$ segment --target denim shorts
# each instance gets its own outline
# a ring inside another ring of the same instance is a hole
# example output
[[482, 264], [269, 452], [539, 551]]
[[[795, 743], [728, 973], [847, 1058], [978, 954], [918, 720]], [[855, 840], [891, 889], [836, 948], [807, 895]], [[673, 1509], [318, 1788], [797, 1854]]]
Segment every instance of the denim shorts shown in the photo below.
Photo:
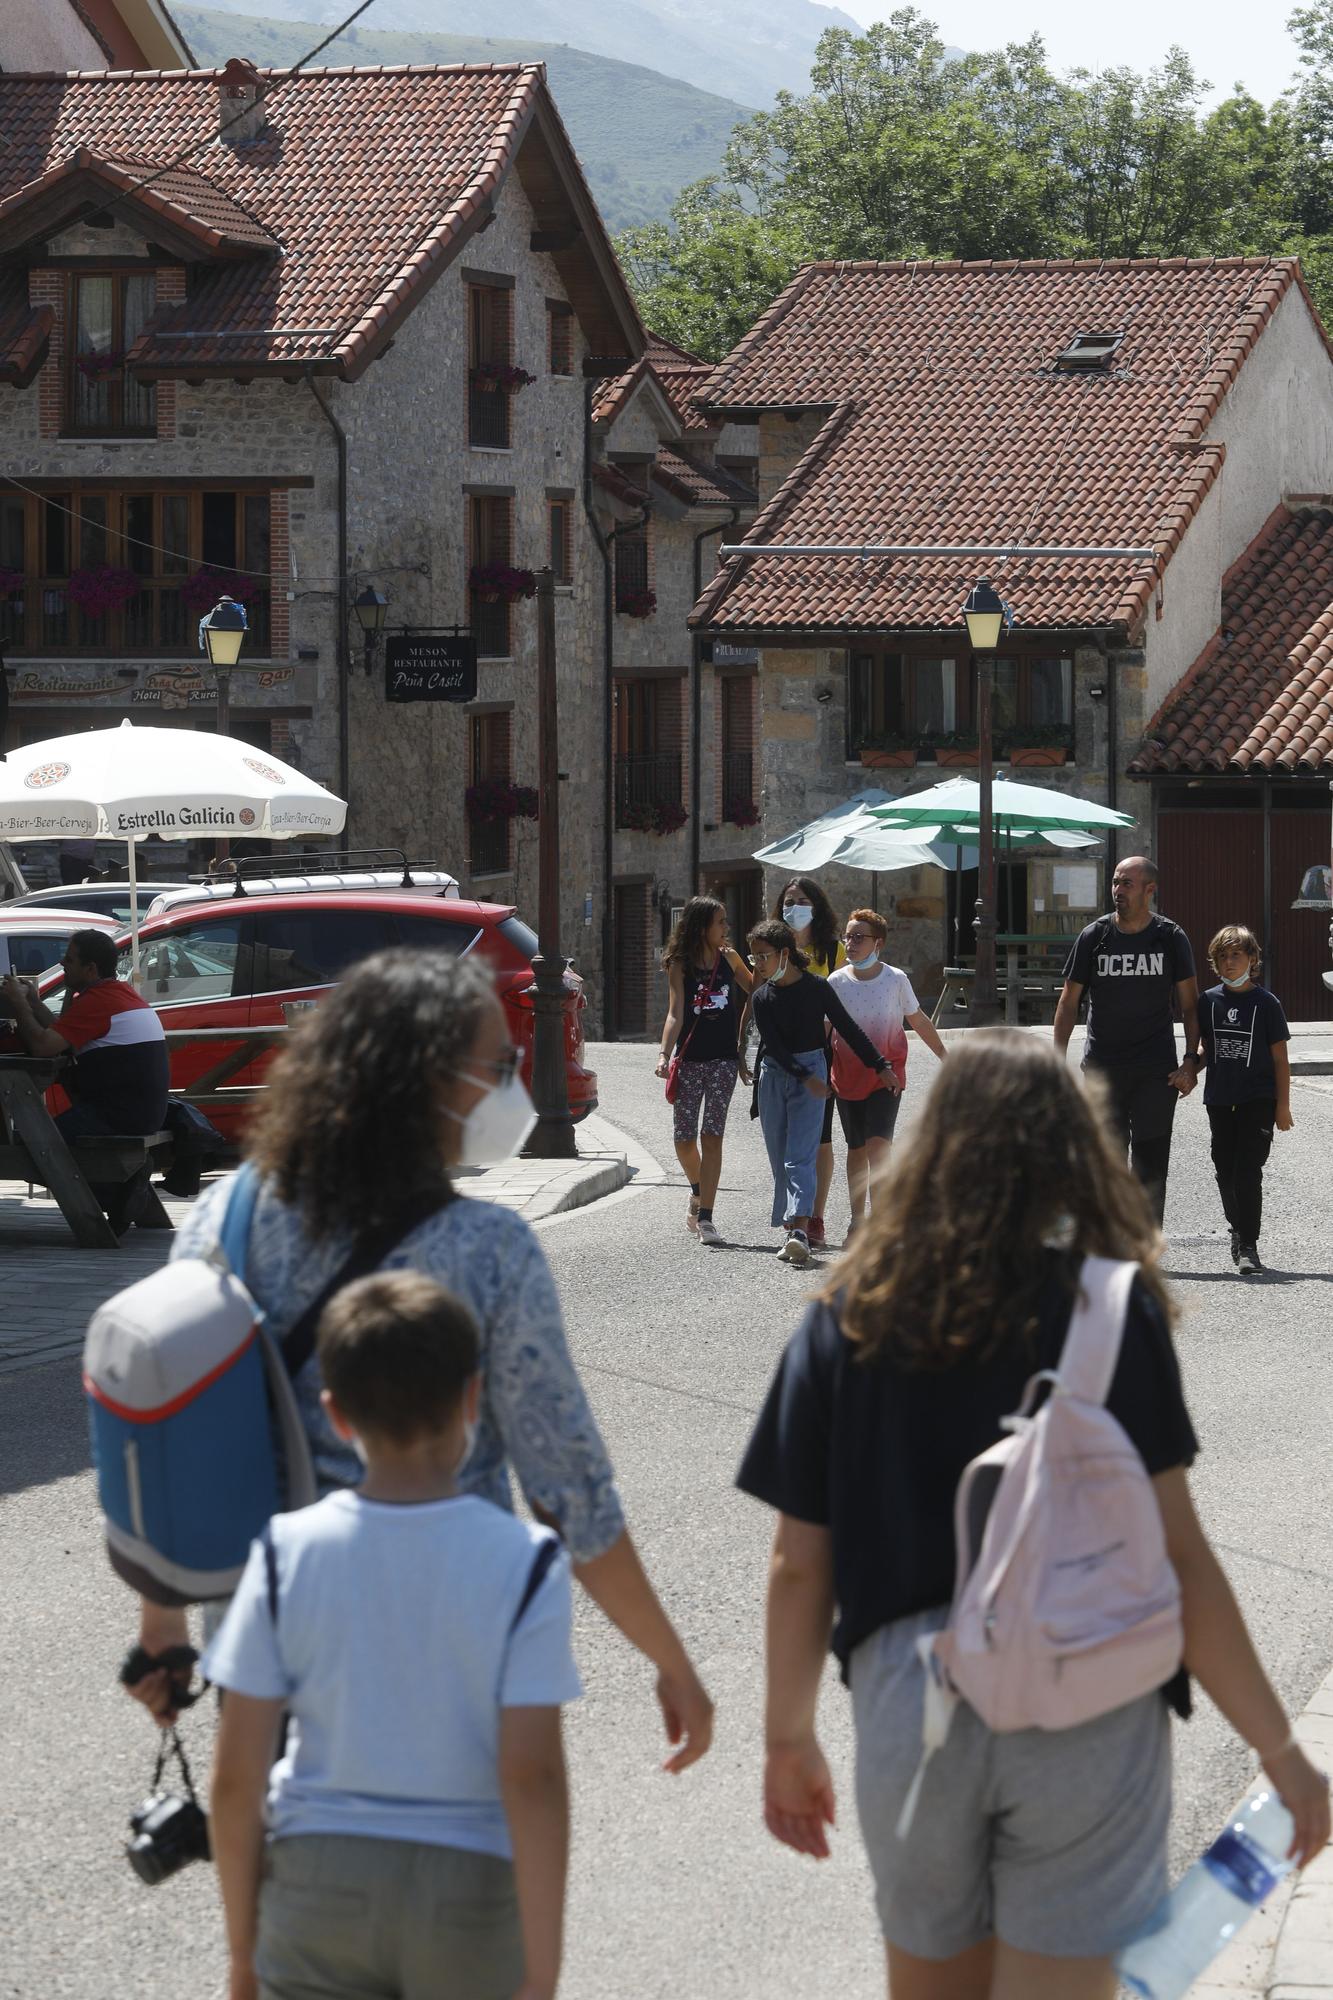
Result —
[[1167, 1891], [1167, 1832], [1171, 1806], [1171, 1748], [1167, 1704], [1154, 1692], [1076, 1728], [992, 1733], [965, 1702], [958, 1703], [947, 1740], [930, 1761], [908, 1837], [897, 1838], [897, 1821], [920, 1760], [924, 1672], [916, 1651], [917, 1635], [943, 1628], [948, 1613], [944, 1608], [894, 1621], [868, 1637], [851, 1656], [851, 1685], [855, 1720], [857, 1806], [883, 1934], [897, 1948], [927, 1960], [946, 1960], [994, 1936], [1014, 1949], [1054, 1957], [1110, 1957], [1136, 1934]]

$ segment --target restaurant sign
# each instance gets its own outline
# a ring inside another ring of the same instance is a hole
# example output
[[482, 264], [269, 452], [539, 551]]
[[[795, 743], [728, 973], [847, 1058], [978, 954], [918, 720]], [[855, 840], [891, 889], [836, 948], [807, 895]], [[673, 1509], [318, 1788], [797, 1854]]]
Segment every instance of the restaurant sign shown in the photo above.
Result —
[[477, 641], [469, 635], [411, 634], [387, 638], [385, 645], [385, 695], [389, 702], [439, 701], [461, 703], [477, 698]]
[[[218, 697], [212, 671], [189, 663], [147, 662], [120, 665], [104, 662], [66, 662], [12, 663], [9, 670], [11, 701], [43, 706], [148, 707], [167, 710], [215, 706]], [[290, 665], [236, 669], [230, 685], [234, 707], [280, 705], [311, 700], [307, 674]]]

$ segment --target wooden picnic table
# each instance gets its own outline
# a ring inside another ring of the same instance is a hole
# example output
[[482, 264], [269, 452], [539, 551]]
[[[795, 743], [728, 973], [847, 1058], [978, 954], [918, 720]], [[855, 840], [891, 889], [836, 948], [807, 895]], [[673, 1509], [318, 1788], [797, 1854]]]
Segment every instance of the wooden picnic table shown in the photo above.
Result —
[[[1064, 933], [1015, 934], [1007, 933], [996, 935], [997, 953], [1003, 951], [1003, 965], [997, 965], [997, 992], [1004, 1000], [1006, 1025], [1019, 1025], [1021, 1003], [1026, 998], [1050, 999], [1058, 996], [1063, 984], [1063, 967], [1075, 938]], [[975, 978], [975, 965], [943, 967], [943, 985], [931, 1018], [936, 1026], [951, 1000], [956, 1005], [970, 990]], [[1048, 957], [1053, 954], [1053, 963], [1034, 963]]]
[[[43, 1185], [57, 1202], [80, 1248], [119, 1248], [119, 1242], [89, 1181], [100, 1182], [96, 1168], [106, 1168], [105, 1181], [124, 1180], [145, 1157], [170, 1148], [169, 1135], [87, 1137], [76, 1140], [77, 1156], [59, 1130], [47, 1106], [46, 1093], [60, 1082], [65, 1057], [0, 1054], [0, 1177]], [[197, 1105], [242, 1102], [261, 1093], [263, 1086], [224, 1087], [230, 1077], [288, 1032], [286, 1025], [164, 1030], [169, 1050], [199, 1043], [226, 1045], [226, 1052], [190, 1085], [171, 1094]], [[139, 1227], [170, 1229], [173, 1225], [156, 1192], [150, 1189]]]

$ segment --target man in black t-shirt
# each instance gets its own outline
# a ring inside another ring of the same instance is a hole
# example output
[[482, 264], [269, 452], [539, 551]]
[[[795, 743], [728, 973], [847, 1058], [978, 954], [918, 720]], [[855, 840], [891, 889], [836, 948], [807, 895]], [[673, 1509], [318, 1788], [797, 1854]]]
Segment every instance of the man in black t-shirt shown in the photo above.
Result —
[[[1126, 858], [1115, 869], [1112, 886], [1113, 912], [1087, 926], [1077, 938], [1064, 969], [1064, 984], [1055, 1015], [1055, 1047], [1065, 1053], [1085, 989], [1089, 1002], [1084, 1068], [1098, 1072], [1108, 1085], [1113, 1115], [1130, 1154], [1132, 1168], [1150, 1194], [1160, 1225], [1163, 1218], [1174, 1114], [1177, 1101], [1194, 1089], [1199, 1065], [1198, 991], [1192, 952], [1184, 930], [1152, 909], [1159, 876], [1154, 863], [1142, 856]], [[1177, 1057], [1172, 1001], [1178, 1003], [1186, 1036], [1183, 1062]]]

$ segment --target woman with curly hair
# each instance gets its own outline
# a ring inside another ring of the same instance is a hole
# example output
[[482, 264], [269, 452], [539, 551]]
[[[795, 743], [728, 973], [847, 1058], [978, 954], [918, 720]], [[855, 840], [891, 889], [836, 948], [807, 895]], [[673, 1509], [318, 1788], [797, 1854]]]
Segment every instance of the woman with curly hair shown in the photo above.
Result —
[[[1113, 2000], [1115, 1953], [1137, 1934], [1166, 1890], [1171, 1781], [1169, 1709], [1188, 1714], [1188, 1671], [1258, 1755], [1295, 1822], [1294, 1858], [1307, 1862], [1329, 1838], [1328, 1785], [1297, 1745], [1192, 1505], [1185, 1473], [1197, 1451], [1170, 1332], [1172, 1308], [1156, 1264], [1162, 1246], [1145, 1195], [1108, 1135], [1108, 1124], [1047, 1045], [1004, 1031], [972, 1033], [938, 1071], [912, 1145], [892, 1153], [882, 1192], [850, 1251], [788, 1346], [744, 1459], [739, 1485], [779, 1511], [768, 1598], [765, 1817], [771, 1834], [800, 1853], [826, 1857], [834, 1787], [815, 1735], [817, 1689], [830, 1642], [852, 1692], [858, 1804], [894, 2000]], [[897, 1836], [920, 1754], [926, 1673], [917, 1642], [945, 1627], [955, 1582], [954, 1499], [965, 1465], [997, 1442], [1035, 1373], [1058, 1368], [1087, 1255], [1137, 1265], [1106, 1401], [1150, 1475], [1182, 1601], [1185, 1667], [1167, 1684], [1075, 1727], [992, 1732], [964, 1701], [926, 1771], [908, 1839]]]
[[691, 1189], [685, 1225], [706, 1246], [722, 1242], [712, 1215], [722, 1167], [723, 1136], [738, 1072], [737, 1045], [742, 993], [748, 995], [753, 981], [749, 966], [728, 940], [726, 907], [715, 897], [700, 894], [687, 901], [661, 958], [669, 980], [669, 1002], [655, 1074], [666, 1079], [673, 1054], [678, 1058], [674, 1118], [674, 1147]]
[[[826, 979], [847, 962], [839, 921], [827, 894], [812, 877], [804, 876], [790, 879], [774, 900], [771, 916], [788, 924], [811, 972]], [[834, 1103], [832, 1096], [825, 1102], [816, 1167], [816, 1183], [814, 1207], [808, 1228], [812, 1248], [824, 1247], [826, 1240], [825, 1211], [834, 1173], [833, 1125]]]
[[[460, 1197], [452, 1184], [453, 1167], [498, 1161], [520, 1145], [533, 1119], [505, 1016], [486, 968], [473, 959], [399, 949], [363, 960], [292, 1032], [249, 1125], [247, 1151], [261, 1181], [243, 1275], [278, 1342], [346, 1267], [359, 1241], [403, 1230], [379, 1268], [423, 1271], [464, 1302], [479, 1324], [484, 1384], [476, 1434], [457, 1481], [459, 1490], [512, 1508], [511, 1471], [535, 1515], [561, 1533], [580, 1582], [603, 1611], [657, 1668], [657, 1691], [678, 1770], [705, 1754], [711, 1735], [711, 1703], [649, 1582], [626, 1527], [614, 1473], [566, 1344], [560, 1306], [549, 1267], [530, 1225], [498, 1203]], [[322, 1494], [360, 1481], [361, 1461], [322, 1408], [318, 1358], [311, 1356], [293, 1380]], [[230, 1179], [211, 1188], [176, 1235], [172, 1258], [206, 1256], [214, 1248]], [[143, 1601], [140, 1646], [153, 1657], [187, 1643], [185, 1614]], [[181, 1684], [159, 1667], [131, 1690], [161, 1719], [173, 1713]]]

